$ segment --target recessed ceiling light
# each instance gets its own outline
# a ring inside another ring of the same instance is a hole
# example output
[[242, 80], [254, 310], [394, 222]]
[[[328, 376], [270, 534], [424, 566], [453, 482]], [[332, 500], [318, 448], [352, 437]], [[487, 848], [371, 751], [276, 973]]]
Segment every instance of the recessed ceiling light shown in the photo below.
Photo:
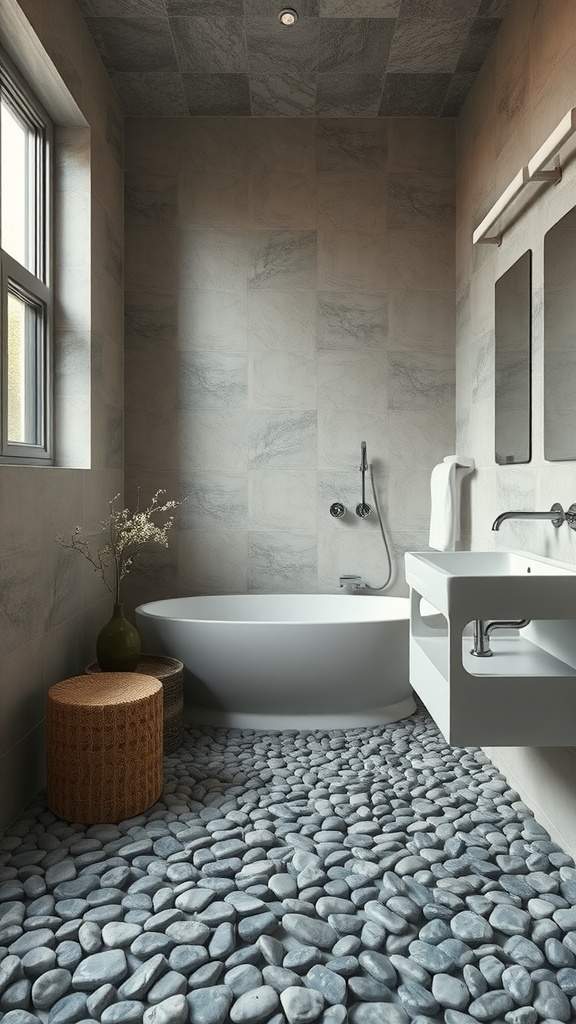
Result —
[[289, 27], [293, 26], [296, 22], [298, 18], [298, 15], [296, 11], [292, 9], [283, 9], [279, 12], [278, 17], [282, 25]]

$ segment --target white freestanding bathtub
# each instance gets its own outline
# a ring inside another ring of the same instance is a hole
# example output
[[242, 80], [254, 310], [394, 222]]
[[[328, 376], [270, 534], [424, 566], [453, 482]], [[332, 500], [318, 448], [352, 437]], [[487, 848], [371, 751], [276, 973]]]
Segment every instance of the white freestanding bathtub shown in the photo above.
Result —
[[412, 713], [416, 708], [408, 678], [409, 600], [405, 597], [302, 595], [201, 596], [158, 601], [141, 606], [135, 611], [144, 651], [176, 657], [184, 663], [187, 718], [198, 723], [244, 728], [285, 729], [344, 728], [394, 722]]

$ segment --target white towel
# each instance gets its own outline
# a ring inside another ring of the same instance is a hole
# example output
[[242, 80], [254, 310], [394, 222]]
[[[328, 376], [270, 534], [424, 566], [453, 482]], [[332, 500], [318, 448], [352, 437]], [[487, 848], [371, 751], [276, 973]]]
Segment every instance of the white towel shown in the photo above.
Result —
[[442, 551], [453, 551], [460, 536], [460, 486], [462, 477], [474, 468], [474, 460], [468, 457], [447, 456], [443, 462], [434, 467], [431, 476], [431, 508], [429, 542], [429, 547]]

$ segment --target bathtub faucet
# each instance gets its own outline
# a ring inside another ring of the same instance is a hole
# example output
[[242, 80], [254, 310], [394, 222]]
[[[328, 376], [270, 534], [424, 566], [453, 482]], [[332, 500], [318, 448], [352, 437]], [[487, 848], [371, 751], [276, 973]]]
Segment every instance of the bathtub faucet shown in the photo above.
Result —
[[339, 588], [343, 589], [346, 593], [353, 593], [358, 590], [365, 589], [367, 585], [360, 575], [344, 575], [339, 577]]

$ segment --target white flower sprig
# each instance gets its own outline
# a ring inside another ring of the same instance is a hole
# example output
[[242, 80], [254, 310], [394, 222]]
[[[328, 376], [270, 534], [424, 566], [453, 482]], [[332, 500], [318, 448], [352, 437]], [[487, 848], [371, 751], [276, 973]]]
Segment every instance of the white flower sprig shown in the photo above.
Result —
[[136, 511], [116, 508], [119, 493], [110, 502], [110, 513], [108, 519], [100, 522], [101, 529], [107, 533], [110, 538], [93, 552], [88, 541], [82, 535], [82, 526], [76, 526], [69, 540], [59, 536], [55, 538], [65, 548], [79, 551], [90, 562], [94, 569], [101, 577], [113, 597], [115, 605], [120, 603], [120, 583], [129, 571], [135, 557], [146, 544], [155, 543], [168, 548], [168, 533], [174, 521], [174, 516], [170, 516], [160, 525], [152, 521], [153, 517], [177, 508], [181, 502], [170, 500], [160, 504], [160, 497], [167, 492], [159, 489], [152, 498], [148, 507], [143, 510], [139, 510], [139, 500]]

